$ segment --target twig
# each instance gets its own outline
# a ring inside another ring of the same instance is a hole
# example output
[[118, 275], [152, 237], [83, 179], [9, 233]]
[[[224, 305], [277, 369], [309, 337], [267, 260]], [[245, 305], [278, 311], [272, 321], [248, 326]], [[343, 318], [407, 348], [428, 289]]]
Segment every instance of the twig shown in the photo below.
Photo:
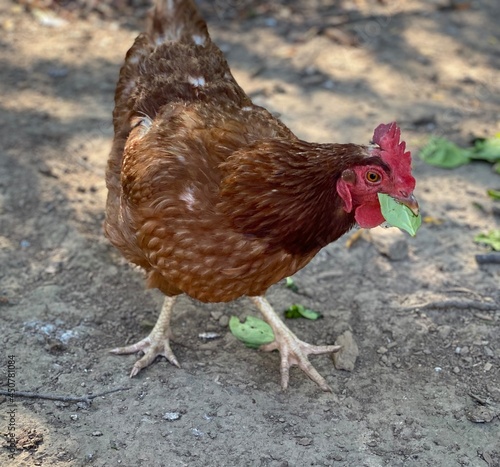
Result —
[[490, 253], [488, 254], [477, 254], [475, 257], [477, 263], [480, 264], [500, 264], [500, 253]]
[[419, 304], [406, 308], [408, 310], [413, 310], [417, 309], [421, 310], [430, 309], [449, 309], [453, 308], [460, 309], [471, 309], [483, 311], [489, 311], [498, 309], [498, 305], [492, 302], [462, 301], [453, 299], [448, 300], [438, 301]]
[[0, 390], [0, 395], [11, 397], [22, 397], [26, 398], [39, 399], [52, 400], [66, 402], [84, 402], [90, 405], [93, 399], [116, 392], [129, 390], [132, 387], [122, 387], [95, 394], [84, 396], [71, 396], [52, 394], [46, 394], [33, 392], [19, 391], [10, 392], [5, 390]]

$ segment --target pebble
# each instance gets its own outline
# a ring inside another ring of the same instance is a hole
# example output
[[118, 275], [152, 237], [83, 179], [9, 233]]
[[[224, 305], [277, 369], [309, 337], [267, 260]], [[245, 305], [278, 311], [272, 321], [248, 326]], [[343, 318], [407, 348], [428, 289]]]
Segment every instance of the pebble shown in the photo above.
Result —
[[297, 440], [297, 444], [301, 445], [302, 446], [308, 446], [312, 445], [313, 441], [313, 439], [308, 437], [302, 437]]
[[61, 272], [62, 268], [62, 263], [55, 262], [50, 264], [45, 268], [44, 272], [48, 274], [53, 275], [58, 273]]
[[192, 428], [191, 431], [194, 436], [199, 438], [204, 436], [206, 434], [197, 428]]
[[443, 339], [444, 339], [448, 338], [452, 330], [451, 326], [446, 325], [442, 325], [437, 328], [438, 333], [440, 338]]
[[209, 340], [216, 339], [220, 337], [221, 337], [219, 333], [213, 332], [203, 332], [198, 335], [199, 338], [205, 340]]
[[335, 368], [348, 371], [353, 371], [357, 358], [359, 355], [359, 350], [357, 345], [354, 339], [351, 331], [347, 330], [341, 335], [337, 337], [335, 344], [342, 346], [341, 350], [333, 354], [332, 355], [333, 360]]
[[62, 78], [67, 76], [69, 72], [69, 70], [68, 69], [63, 67], [59, 68], [55, 67], [51, 67], [47, 72], [48, 75], [52, 78]]
[[221, 320], [219, 319], [223, 316], [223, 312], [219, 311], [212, 311], [211, 313], [211, 317], [215, 320]]
[[490, 357], [494, 357], [494, 353], [492, 349], [486, 346], [483, 349], [486, 356]]
[[167, 412], [163, 415], [163, 419], [164, 419], [168, 421], [175, 421], [180, 419], [181, 418], [181, 414], [178, 412]]

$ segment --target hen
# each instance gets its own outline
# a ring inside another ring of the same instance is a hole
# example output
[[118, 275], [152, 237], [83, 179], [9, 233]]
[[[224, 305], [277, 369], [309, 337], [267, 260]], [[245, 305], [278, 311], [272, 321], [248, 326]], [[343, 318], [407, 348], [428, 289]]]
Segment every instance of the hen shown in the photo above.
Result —
[[297, 365], [324, 390], [330, 390], [325, 380], [309, 362], [308, 355], [332, 353], [339, 350], [338, 346], [314, 346], [299, 340], [279, 318], [263, 295], [271, 285], [303, 268], [324, 246], [334, 241], [356, 224], [369, 229], [383, 222], [377, 193], [385, 193], [418, 212], [418, 206], [412, 193], [415, 185], [411, 172], [411, 159], [395, 123], [379, 126], [375, 131], [372, 145], [308, 143], [299, 139], [280, 121], [263, 108], [254, 104], [235, 81], [221, 51], [211, 40], [205, 23], [191, 0], [157, 1], [151, 17], [147, 33], [139, 35], [128, 52], [117, 85], [113, 117], [115, 135], [106, 173], [108, 192], [105, 227], [106, 236], [128, 261], [145, 268], [148, 288], [159, 288], [166, 296], [158, 321], [149, 335], [135, 344], [111, 350], [116, 354], [145, 353], [133, 366], [131, 377], [152, 363], [157, 356], [165, 356], [173, 365], [179, 365], [170, 345], [170, 319], [176, 296], [183, 293], [203, 302], [225, 302], [248, 295], [274, 331], [275, 341], [261, 350], [279, 350], [281, 358], [281, 385], [287, 389], [290, 366]]

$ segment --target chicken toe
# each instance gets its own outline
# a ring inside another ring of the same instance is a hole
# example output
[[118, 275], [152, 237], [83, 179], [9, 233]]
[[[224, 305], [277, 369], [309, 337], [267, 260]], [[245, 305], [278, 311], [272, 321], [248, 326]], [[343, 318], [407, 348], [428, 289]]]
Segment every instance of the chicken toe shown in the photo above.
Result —
[[180, 367], [178, 361], [170, 347], [170, 340], [171, 336], [170, 325], [170, 318], [175, 298], [171, 297], [166, 297], [163, 304], [160, 314], [154, 327], [149, 335], [137, 343], [127, 346], [115, 348], [110, 351], [115, 354], [129, 354], [141, 351], [145, 354], [134, 364], [129, 377], [134, 377], [143, 369], [149, 366], [158, 356], [162, 356], [175, 366]]
[[266, 351], [279, 350], [281, 359], [280, 367], [281, 371], [281, 385], [283, 390], [287, 390], [289, 379], [289, 370], [291, 366], [296, 365], [304, 371], [308, 377], [319, 385], [322, 390], [331, 392], [331, 389], [325, 380], [308, 360], [308, 355], [315, 355], [333, 353], [339, 351], [342, 347], [337, 345], [317, 346], [301, 341], [283, 322], [278, 316], [265, 298], [260, 296], [250, 297], [273, 330], [276, 339], [272, 343], [261, 346], [260, 350]]

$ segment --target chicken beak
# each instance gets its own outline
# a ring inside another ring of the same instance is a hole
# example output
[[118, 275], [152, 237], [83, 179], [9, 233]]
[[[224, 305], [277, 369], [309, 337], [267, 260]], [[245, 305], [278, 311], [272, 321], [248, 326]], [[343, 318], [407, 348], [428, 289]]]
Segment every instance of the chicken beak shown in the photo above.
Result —
[[409, 196], [405, 197], [394, 197], [395, 200], [409, 208], [415, 216], [419, 216], [419, 205], [414, 195], [410, 194]]

